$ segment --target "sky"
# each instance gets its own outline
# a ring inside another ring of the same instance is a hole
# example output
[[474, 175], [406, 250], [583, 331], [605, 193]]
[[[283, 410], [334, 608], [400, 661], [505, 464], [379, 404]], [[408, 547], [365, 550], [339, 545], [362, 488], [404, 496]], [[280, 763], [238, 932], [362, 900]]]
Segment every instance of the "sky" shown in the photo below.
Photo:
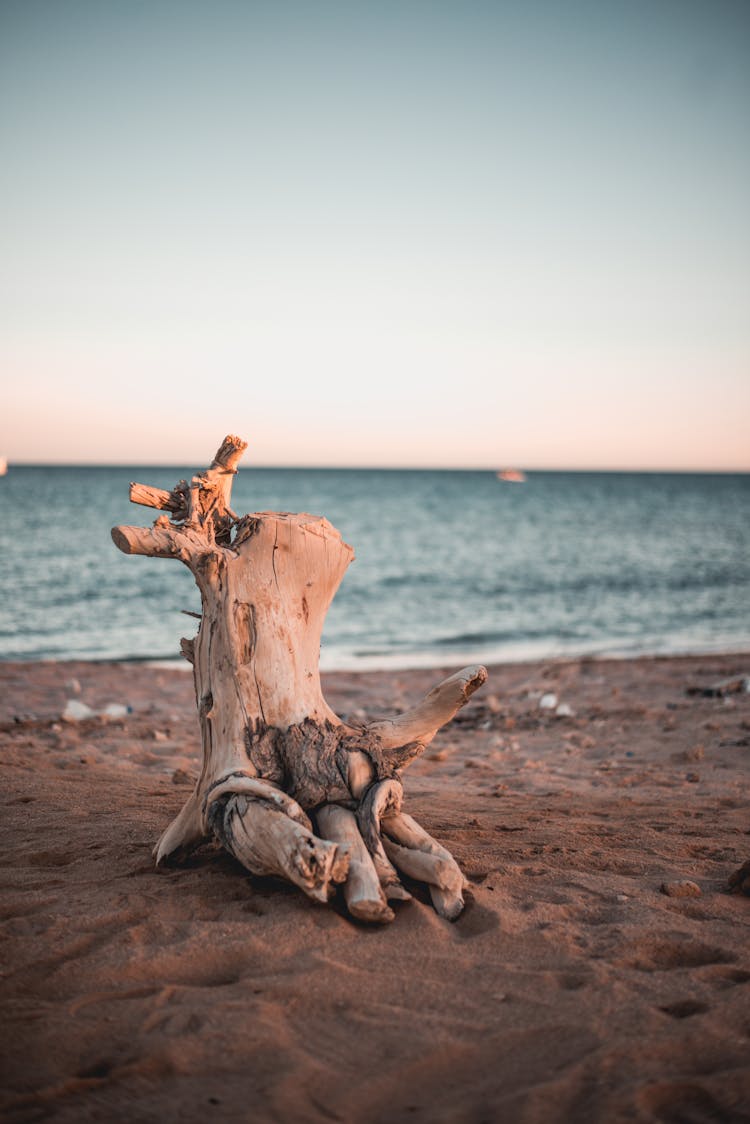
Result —
[[250, 441], [245, 464], [524, 468], [750, 470], [750, 3], [725, 0], [569, 1], [319, 0], [0, 0], [0, 453], [17, 462], [203, 464], [229, 431]]

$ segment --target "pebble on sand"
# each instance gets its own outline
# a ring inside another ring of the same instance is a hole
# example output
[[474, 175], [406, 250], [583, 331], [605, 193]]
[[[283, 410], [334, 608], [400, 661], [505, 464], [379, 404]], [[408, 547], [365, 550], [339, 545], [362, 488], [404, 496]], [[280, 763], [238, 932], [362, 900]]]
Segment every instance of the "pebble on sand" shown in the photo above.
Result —
[[84, 720], [95, 716], [95, 712], [85, 704], [76, 699], [68, 699], [61, 716], [64, 721], [75, 722]]
[[115, 703], [110, 703], [101, 710], [96, 711], [78, 699], [68, 699], [61, 715], [62, 720], [69, 722], [75, 722], [82, 721], [97, 717], [103, 717], [109, 719], [121, 719], [133, 712], [131, 707], [123, 704]]
[[661, 892], [671, 897], [681, 898], [682, 897], [694, 897], [701, 896], [701, 889], [696, 883], [690, 880], [676, 880], [662, 883], [661, 888]]
[[100, 712], [102, 716], [110, 718], [121, 718], [125, 717], [132, 712], [132, 708], [124, 704], [110, 703]]

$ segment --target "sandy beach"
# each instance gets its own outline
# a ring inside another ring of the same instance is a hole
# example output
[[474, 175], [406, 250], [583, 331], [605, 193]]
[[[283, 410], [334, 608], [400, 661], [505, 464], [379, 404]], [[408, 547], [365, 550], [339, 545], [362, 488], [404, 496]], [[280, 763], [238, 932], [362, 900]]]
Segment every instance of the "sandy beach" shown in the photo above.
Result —
[[[196, 777], [199, 741], [189, 674], [140, 664], [1, 663], [0, 732], [2, 743], [2, 958], [3, 1114], [7, 1121], [263, 1121], [638, 1122], [750, 1121], [750, 898], [727, 892], [727, 878], [750, 854], [750, 693], [700, 694], [720, 680], [750, 674], [750, 655], [522, 664], [491, 667], [488, 683], [405, 774], [407, 806], [457, 857], [471, 884], [466, 911], [454, 925], [437, 917], [419, 885], [388, 927], [352, 923], [339, 903], [320, 907], [280, 880], [253, 878], [216, 847], [205, 845], [183, 865], [155, 870], [150, 851]], [[323, 678], [326, 696], [340, 716], [361, 720], [403, 709], [441, 678], [441, 671], [336, 673]], [[61, 720], [68, 698], [99, 711], [112, 702], [132, 708], [126, 716]], [[552, 693], [564, 714], [539, 706]]]

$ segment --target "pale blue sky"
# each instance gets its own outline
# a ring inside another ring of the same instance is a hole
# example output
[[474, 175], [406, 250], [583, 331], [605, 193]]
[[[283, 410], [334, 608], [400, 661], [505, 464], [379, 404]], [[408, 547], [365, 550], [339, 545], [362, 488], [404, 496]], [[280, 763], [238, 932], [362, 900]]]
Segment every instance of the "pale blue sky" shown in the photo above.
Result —
[[297, 3], [23, 0], [0, 3], [0, 142], [3, 158], [0, 257], [1, 454], [32, 461], [203, 461], [227, 430], [244, 434], [253, 463], [561, 467], [750, 468], [750, 3], [725, 2], [519, 3], [439, 2]]

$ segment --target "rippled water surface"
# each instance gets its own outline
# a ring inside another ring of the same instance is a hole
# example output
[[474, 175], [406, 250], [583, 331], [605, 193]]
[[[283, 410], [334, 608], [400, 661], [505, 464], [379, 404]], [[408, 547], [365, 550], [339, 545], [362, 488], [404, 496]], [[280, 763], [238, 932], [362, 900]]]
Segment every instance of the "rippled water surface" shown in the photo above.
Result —
[[[750, 476], [532, 473], [525, 484], [501, 483], [494, 473], [245, 469], [236, 478], [232, 503], [235, 511], [296, 510], [326, 515], [357, 552], [328, 616], [322, 652], [323, 667], [442, 664], [463, 660], [584, 654], [750, 649]], [[193, 635], [196, 623], [179, 610], [200, 610], [199, 595], [187, 570], [177, 562], [121, 555], [109, 539], [115, 523], [148, 523], [156, 513], [128, 504], [128, 483], [133, 479], [167, 488], [197, 468], [13, 468], [0, 480], [2, 605], [0, 609], [0, 654], [5, 658], [170, 658], [178, 652], [180, 635]]]

